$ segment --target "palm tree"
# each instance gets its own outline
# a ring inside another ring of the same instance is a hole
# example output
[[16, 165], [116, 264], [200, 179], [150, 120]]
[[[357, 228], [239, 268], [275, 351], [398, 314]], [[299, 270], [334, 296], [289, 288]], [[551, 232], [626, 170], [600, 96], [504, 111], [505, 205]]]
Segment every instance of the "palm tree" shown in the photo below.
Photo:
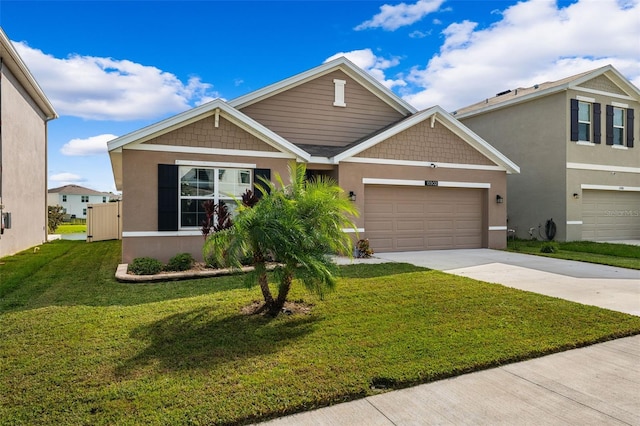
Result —
[[[289, 166], [290, 184], [285, 185], [280, 176], [276, 175], [278, 186], [266, 180], [262, 182], [264, 187], [259, 188], [264, 196], [252, 209], [241, 205], [232, 227], [215, 234], [206, 241], [204, 250], [206, 258], [213, 257], [217, 261], [233, 267], [239, 267], [242, 258], [250, 257], [255, 269], [247, 278], [250, 283], [259, 283], [265, 302], [263, 308], [274, 317], [282, 310], [293, 281], [297, 277], [311, 291], [323, 296], [325, 291], [335, 288], [335, 266], [329, 256], [330, 252], [352, 256], [351, 239], [342, 229], [355, 227], [351, 218], [358, 215], [358, 211], [334, 180], [323, 176], [306, 180], [306, 166], [292, 162]], [[269, 257], [277, 258], [279, 265], [275, 271], [279, 282], [277, 297], [273, 297], [267, 282], [266, 262]]]

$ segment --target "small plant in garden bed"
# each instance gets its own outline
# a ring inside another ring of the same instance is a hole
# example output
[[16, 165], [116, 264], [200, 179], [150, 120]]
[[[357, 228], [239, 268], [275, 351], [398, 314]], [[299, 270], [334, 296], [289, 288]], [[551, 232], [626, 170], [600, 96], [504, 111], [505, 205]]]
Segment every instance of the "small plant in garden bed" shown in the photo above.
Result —
[[545, 253], [557, 253], [559, 249], [559, 245], [553, 242], [545, 242], [547, 243], [543, 243], [540, 249], [540, 252]]
[[370, 248], [369, 241], [368, 239], [360, 239], [356, 244], [356, 246], [355, 257], [360, 258], [367, 258], [371, 257], [374, 253], [374, 251]]
[[193, 257], [190, 253], [180, 253], [170, 259], [166, 266], [163, 268], [167, 271], [185, 271], [191, 269], [193, 266], [195, 261]]
[[158, 260], [153, 258], [147, 257], [140, 257], [134, 259], [128, 267], [128, 272], [138, 275], [153, 275], [157, 274], [163, 270], [163, 264]]

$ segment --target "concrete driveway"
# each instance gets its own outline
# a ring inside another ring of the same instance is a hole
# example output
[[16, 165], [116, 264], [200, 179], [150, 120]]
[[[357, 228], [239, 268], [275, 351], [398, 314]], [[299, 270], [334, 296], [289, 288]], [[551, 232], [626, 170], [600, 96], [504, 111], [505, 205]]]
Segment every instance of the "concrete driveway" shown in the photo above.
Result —
[[404, 262], [463, 276], [533, 292], [640, 316], [640, 271], [586, 263], [487, 249], [470, 249], [468, 250], [450, 250], [388, 253], [376, 253], [375, 257], [381, 261]]

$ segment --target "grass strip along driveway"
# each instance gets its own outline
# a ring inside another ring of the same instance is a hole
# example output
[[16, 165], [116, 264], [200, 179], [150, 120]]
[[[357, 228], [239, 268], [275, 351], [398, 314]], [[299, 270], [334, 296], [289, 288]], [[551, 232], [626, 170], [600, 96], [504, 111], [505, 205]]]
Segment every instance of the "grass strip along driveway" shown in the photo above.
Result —
[[121, 284], [113, 279], [120, 252], [120, 242], [56, 241], [45, 245], [37, 252], [30, 251], [0, 260], [0, 424], [230, 424], [257, 421], [369, 395], [383, 390], [421, 383], [623, 336], [640, 333], [640, 318], [403, 264], [357, 265], [343, 267], [337, 290], [321, 301], [295, 287], [290, 297], [313, 305], [309, 314], [281, 315], [275, 319], [244, 315], [240, 309], [261, 297], [258, 288], [246, 290], [239, 275], [154, 284]]
[[[609, 243], [604, 243], [585, 241], [561, 242], [548, 242], [533, 240], [510, 240], [508, 243], [508, 251], [518, 252], [526, 254], [531, 254], [569, 260], [600, 264], [631, 269], [640, 269], [640, 246]], [[551, 244], [559, 250], [553, 253], [541, 253], [541, 247], [546, 244]]]

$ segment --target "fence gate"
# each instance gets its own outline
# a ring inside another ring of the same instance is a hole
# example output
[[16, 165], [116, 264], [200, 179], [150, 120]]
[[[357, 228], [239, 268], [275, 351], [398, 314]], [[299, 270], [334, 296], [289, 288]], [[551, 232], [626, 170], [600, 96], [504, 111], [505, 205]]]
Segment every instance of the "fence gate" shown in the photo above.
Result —
[[91, 242], [107, 240], [122, 239], [122, 225], [121, 210], [122, 208], [121, 201], [107, 203], [97, 204], [89, 204], [87, 207], [87, 242]]

